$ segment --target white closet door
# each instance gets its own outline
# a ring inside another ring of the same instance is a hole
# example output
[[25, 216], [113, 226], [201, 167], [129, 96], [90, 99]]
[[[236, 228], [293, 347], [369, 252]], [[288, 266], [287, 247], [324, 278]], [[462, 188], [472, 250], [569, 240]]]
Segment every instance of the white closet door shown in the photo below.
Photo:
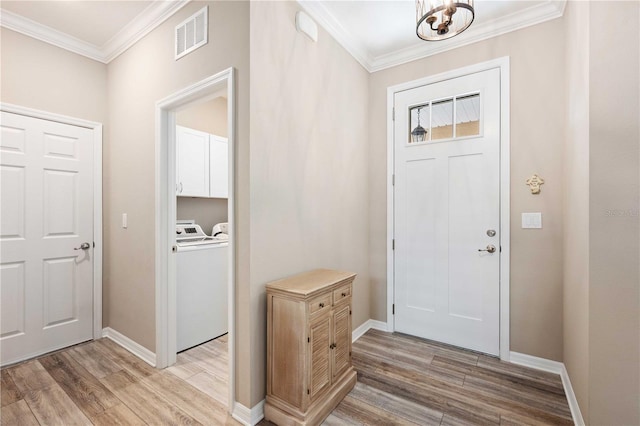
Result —
[[210, 134], [210, 197], [217, 198], [228, 198], [228, 139]]
[[93, 140], [92, 130], [9, 113], [1, 112], [0, 132], [0, 307], [1, 311], [0, 334], [0, 363], [4, 365], [88, 340], [92, 339], [93, 291]]
[[205, 197], [209, 197], [209, 187], [210, 183], [209, 170], [209, 134], [205, 132], [179, 126], [176, 126], [177, 162], [177, 196]]

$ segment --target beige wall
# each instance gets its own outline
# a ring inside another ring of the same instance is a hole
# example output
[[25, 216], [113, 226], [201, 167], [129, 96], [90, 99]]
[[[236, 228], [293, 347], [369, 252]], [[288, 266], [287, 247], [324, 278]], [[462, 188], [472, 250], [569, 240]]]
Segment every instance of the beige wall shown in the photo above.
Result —
[[191, 106], [176, 113], [176, 122], [178, 125], [198, 130], [223, 137], [228, 137], [227, 126], [227, 119], [228, 115], [227, 108], [227, 100], [223, 97], [218, 97], [206, 102]]
[[[227, 137], [227, 116], [227, 100], [221, 96], [209, 101], [191, 106], [176, 113], [176, 121], [178, 125], [220, 136]], [[228, 221], [228, 200], [219, 198], [207, 198], [177, 197], [177, 219], [195, 219], [196, 223], [200, 225], [206, 233], [210, 233], [214, 224]]]
[[566, 74], [565, 78], [567, 95], [566, 114], [566, 133], [564, 159], [564, 224], [563, 323], [564, 327], [563, 360], [568, 371], [584, 419], [588, 422], [589, 402], [588, 394], [589, 378], [589, 6], [588, 2], [571, 2], [567, 4], [564, 17], [566, 28]]
[[106, 65], [89, 59], [2, 27], [1, 31], [1, 101], [9, 103], [107, 124], [107, 70]]
[[[370, 272], [371, 276], [372, 318], [386, 321], [386, 148], [386, 117], [387, 87], [408, 81], [504, 56], [510, 56], [511, 74], [511, 340], [511, 350], [554, 360], [562, 360], [562, 221], [562, 158], [564, 134], [564, 35], [562, 19], [545, 23], [372, 74], [370, 80], [368, 121], [370, 130], [368, 149], [370, 177], [369, 194]], [[522, 212], [542, 212], [544, 228], [540, 230], [524, 230], [520, 228]], [[546, 179], [541, 194], [532, 196], [524, 181], [534, 173]]]
[[[155, 102], [193, 83], [230, 67], [236, 67], [237, 111], [236, 133], [237, 155], [236, 195], [238, 199], [238, 237], [237, 242], [238, 266], [238, 315], [239, 319], [238, 344], [241, 348], [249, 338], [248, 329], [242, 319], [248, 317], [248, 164], [249, 122], [248, 107], [249, 91], [249, 2], [191, 2], [168, 20], [108, 65], [109, 96], [108, 103], [111, 135], [109, 144], [104, 153], [106, 174], [104, 219], [105, 225], [105, 326], [112, 327], [150, 350], [155, 351], [155, 273], [154, 269], [155, 165]], [[209, 43], [175, 62], [173, 53], [173, 30], [176, 25], [205, 5], [209, 4]], [[250, 368], [242, 363], [237, 367], [240, 377], [237, 390], [240, 402], [248, 404], [249, 381], [241, 375]], [[121, 213], [129, 213], [129, 229], [120, 228]]]
[[590, 281], [589, 306], [589, 422], [594, 425], [640, 425], [640, 362], [638, 328], [640, 317], [640, 277], [637, 264], [640, 253], [640, 184], [640, 131], [639, 127], [640, 43], [638, 29], [640, 25], [640, 2], [590, 2], [590, 20], [591, 30], [599, 28], [602, 22], [616, 22], [616, 30], [605, 34], [591, 33], [589, 59], [589, 151], [590, 155], [589, 262]]
[[263, 399], [265, 392], [265, 357], [266, 317], [265, 284], [272, 280], [319, 267], [339, 269], [356, 272], [358, 276], [354, 284], [353, 309], [353, 327], [369, 319], [368, 232], [368, 178], [367, 155], [369, 146], [368, 131], [371, 121], [367, 116], [368, 73], [339, 45], [321, 28], [317, 44], [295, 30], [295, 14], [299, 7], [296, 2], [251, 2], [251, 20], [269, 25], [252, 25], [251, 38], [251, 235], [252, 375], [252, 406]]
[[201, 226], [205, 233], [210, 234], [214, 225], [223, 222], [227, 222], [228, 214], [228, 200], [219, 198], [205, 198], [183, 197], [177, 197], [177, 219], [194, 219], [197, 224]]

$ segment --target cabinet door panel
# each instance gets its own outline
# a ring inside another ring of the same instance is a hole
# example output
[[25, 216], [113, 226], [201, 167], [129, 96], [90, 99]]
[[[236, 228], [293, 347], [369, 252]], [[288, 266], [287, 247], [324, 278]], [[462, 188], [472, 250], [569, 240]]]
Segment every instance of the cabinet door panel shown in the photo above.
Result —
[[333, 331], [335, 348], [331, 351], [332, 377], [332, 381], [336, 380], [350, 365], [351, 339], [351, 326], [350, 303], [344, 306], [336, 308], [333, 315]]
[[210, 196], [214, 198], [228, 198], [228, 139], [210, 134]]
[[309, 388], [311, 401], [324, 389], [331, 383], [330, 366], [331, 327], [331, 316], [328, 314], [317, 318], [311, 323], [309, 336], [310, 338], [310, 351]]
[[177, 196], [209, 197], [210, 176], [209, 175], [209, 164], [210, 160], [209, 155], [210, 150], [209, 145], [209, 134], [180, 126], [176, 126], [177, 164], [177, 181], [178, 186], [177, 191]]

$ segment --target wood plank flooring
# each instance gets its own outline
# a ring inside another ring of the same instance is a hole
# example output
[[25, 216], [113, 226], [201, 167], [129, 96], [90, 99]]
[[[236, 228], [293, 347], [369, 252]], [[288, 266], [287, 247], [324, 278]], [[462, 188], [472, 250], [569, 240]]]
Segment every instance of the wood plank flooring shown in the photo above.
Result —
[[573, 425], [570, 411], [559, 376], [503, 362], [491, 357], [442, 344], [396, 333], [392, 334], [374, 330], [370, 330], [353, 344], [353, 362], [358, 374], [358, 381], [355, 387], [325, 421], [325, 425], [415, 425]]
[[[0, 424], [8, 425], [239, 425], [227, 414], [228, 364], [227, 339], [223, 337], [179, 354], [176, 365], [157, 371], [107, 338], [63, 350], [2, 370]], [[323, 423], [328, 426], [341, 425], [572, 425], [570, 412], [559, 376], [503, 362], [484, 355], [405, 335], [370, 330], [353, 345], [353, 361], [358, 374], [358, 383]], [[261, 425], [271, 425], [264, 420]]]
[[[358, 374], [358, 381], [354, 388], [325, 420], [324, 426], [361, 425], [573, 425], [572, 418], [559, 376], [499, 361], [495, 358], [443, 344], [400, 334], [370, 330], [353, 344], [353, 362]], [[260, 426], [271, 426], [270, 422], [263, 420]]]
[[0, 424], [5, 425], [230, 425], [240, 425], [227, 414], [228, 386], [228, 356], [226, 335], [180, 354], [175, 365], [165, 370], [156, 370], [108, 339], [101, 339], [53, 353], [2, 370]]

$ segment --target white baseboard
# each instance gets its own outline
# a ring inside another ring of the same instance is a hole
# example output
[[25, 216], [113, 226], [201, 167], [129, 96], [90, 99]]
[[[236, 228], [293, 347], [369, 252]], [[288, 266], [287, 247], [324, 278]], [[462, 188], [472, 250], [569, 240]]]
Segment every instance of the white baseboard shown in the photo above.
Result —
[[516, 364], [560, 375], [564, 367], [564, 364], [560, 362], [537, 357], [529, 355], [516, 352], [510, 352], [510, 362]]
[[102, 329], [102, 337], [108, 338], [121, 346], [136, 356], [154, 367], [156, 366], [156, 354], [117, 331], [109, 327], [107, 327]]
[[516, 364], [560, 375], [565, 393], [575, 426], [581, 426], [585, 425], [575, 394], [572, 387], [570, 379], [564, 363], [515, 352], [510, 352], [510, 362]]
[[384, 331], [388, 330], [386, 322], [370, 319], [366, 321], [352, 332], [352, 342], [356, 341], [370, 329], [374, 329]]
[[232, 411], [232, 417], [244, 425], [249, 426], [254, 426], [264, 418], [264, 406], [265, 400], [260, 401], [260, 402], [250, 409], [243, 405], [237, 402], [234, 403], [234, 407]]
[[566, 368], [563, 363], [563, 368], [561, 373], [561, 377], [566, 396], [571, 412], [574, 423], [577, 426], [586, 426], [580, 410], [577, 399], [572, 387], [568, 372]]

